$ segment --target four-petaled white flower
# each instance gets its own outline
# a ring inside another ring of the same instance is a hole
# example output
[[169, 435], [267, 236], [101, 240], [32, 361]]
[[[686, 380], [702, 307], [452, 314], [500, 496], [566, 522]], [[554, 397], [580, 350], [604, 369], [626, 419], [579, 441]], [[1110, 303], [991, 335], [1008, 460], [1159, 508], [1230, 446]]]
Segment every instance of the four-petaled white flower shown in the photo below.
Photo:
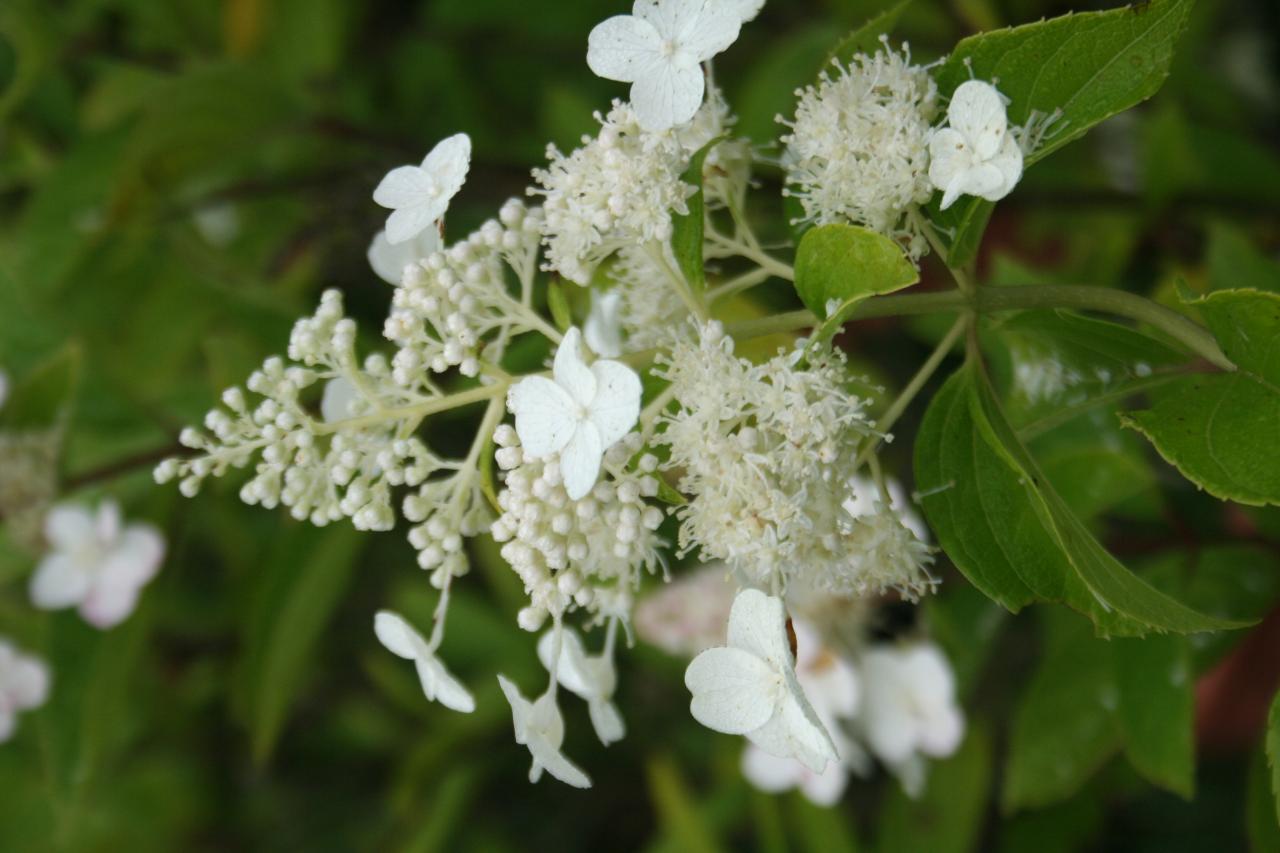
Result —
[[752, 588], [738, 593], [731, 611], [727, 631], [728, 646], [705, 650], [690, 663], [684, 679], [692, 694], [691, 714], [706, 727], [728, 734], [741, 734], [772, 756], [795, 758], [815, 772], [822, 772], [828, 761], [839, 761], [838, 750], [798, 683], [786, 629], [786, 614], [782, 601]]
[[453, 677], [436, 657], [433, 649], [420, 634], [399, 614], [386, 610], [376, 613], [374, 627], [378, 640], [390, 651], [400, 657], [414, 662], [425, 696], [432, 701], [438, 701], [447, 708], [464, 713], [472, 713], [475, 709], [475, 701], [471, 693]]
[[583, 326], [583, 336], [587, 344], [596, 355], [606, 358], [615, 358], [622, 354], [622, 335], [620, 317], [622, 305], [622, 293], [616, 289], [603, 293], [593, 292], [590, 312]]
[[373, 196], [375, 203], [393, 210], [387, 219], [385, 235], [390, 244], [399, 244], [410, 240], [437, 223], [444, 215], [452, 198], [465, 182], [470, 163], [471, 140], [464, 132], [447, 138], [436, 145], [419, 166], [403, 166], [395, 168], [384, 177], [375, 190]]
[[8, 641], [0, 639], [0, 743], [9, 740], [16, 729], [18, 711], [35, 709], [45, 703], [48, 694], [50, 678], [48, 669], [43, 662], [34, 657], [21, 653]]
[[428, 227], [411, 239], [398, 243], [392, 243], [388, 238], [385, 230], [377, 232], [367, 251], [367, 258], [371, 267], [380, 278], [392, 285], [400, 285], [406, 268], [432, 255], [444, 246], [438, 227]]
[[548, 691], [531, 703], [522, 696], [517, 686], [500, 674], [498, 680], [512, 708], [516, 742], [529, 748], [533, 759], [529, 774], [530, 782], [538, 782], [544, 769], [558, 780], [577, 788], [587, 788], [591, 786], [590, 778], [560, 752], [564, 736], [564, 723], [553, 693]]
[[97, 628], [106, 629], [123, 622], [133, 610], [142, 587], [152, 579], [159, 568], [165, 551], [165, 541], [160, 531], [147, 523], [123, 526], [118, 505], [113, 500], [102, 501], [96, 514], [83, 505], [69, 504], [56, 505], [45, 517], [44, 534], [52, 549], [42, 560], [31, 579], [30, 594], [34, 605], [43, 609], [60, 609], [78, 605], [82, 617]]
[[584, 497], [595, 485], [605, 451], [627, 434], [638, 418], [642, 388], [638, 375], [629, 367], [617, 361], [599, 360], [588, 366], [580, 353], [581, 332], [573, 326], [565, 334], [555, 356], [552, 379], [540, 376], [527, 376], [509, 390], [507, 406], [515, 416], [515, 427], [525, 455], [533, 459], [543, 459], [558, 453], [564, 485], [568, 496], [575, 501]]
[[831, 762], [820, 772], [815, 772], [795, 759], [777, 757], [752, 744], [748, 745], [742, 756], [742, 774], [757, 788], [771, 792], [779, 792], [798, 787], [809, 800], [819, 805], [830, 806], [839, 800], [847, 784], [850, 766], [861, 769], [869, 763], [862, 748], [843, 733], [839, 721], [853, 718], [859, 705], [860, 687], [857, 673], [849, 663], [824, 645], [818, 632], [806, 623], [795, 619], [793, 623], [797, 644], [796, 678], [836, 746], [841, 760]]
[[863, 688], [862, 706], [856, 720], [862, 736], [871, 751], [897, 774], [909, 796], [916, 796], [923, 790], [925, 771], [924, 756], [939, 758], [951, 755], [958, 747], [963, 737], [965, 726], [963, 713], [956, 703], [954, 677], [946, 658], [936, 646], [925, 642], [900, 647], [890, 646], [873, 647], [860, 658], [859, 667]]
[[962, 194], [977, 196], [990, 201], [997, 201], [1013, 190], [1022, 172], [1023, 154], [1015, 135], [1008, 126], [1005, 98], [991, 84], [971, 79], [960, 85], [953, 94], [948, 109], [948, 126], [935, 130], [930, 140], [930, 157], [929, 178], [934, 187], [945, 192], [940, 207], [947, 210]]
[[589, 715], [598, 738], [606, 746], [623, 738], [625, 729], [621, 715], [612, 699], [618, 681], [612, 656], [587, 654], [577, 633], [570, 629], [561, 629], [560, 654], [558, 664], [553, 658], [556, 641], [555, 631], [548, 632], [540, 639], [537, 650], [539, 658], [548, 671], [554, 673], [560, 684], [573, 693], [588, 702]]
[[603, 78], [632, 83], [631, 102], [643, 130], [662, 131], [692, 120], [702, 102], [705, 90], [705, 79], [700, 63], [725, 50], [737, 39], [744, 15], [759, 10], [754, 0], [635, 0], [632, 15], [614, 16], [597, 25], [590, 34], [587, 61], [592, 71]]

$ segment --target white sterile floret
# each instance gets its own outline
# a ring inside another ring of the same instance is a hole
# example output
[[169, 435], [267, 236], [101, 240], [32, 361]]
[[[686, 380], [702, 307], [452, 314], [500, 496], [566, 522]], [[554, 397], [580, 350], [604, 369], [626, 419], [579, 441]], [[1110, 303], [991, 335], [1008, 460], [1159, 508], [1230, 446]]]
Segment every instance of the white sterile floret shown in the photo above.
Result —
[[374, 627], [379, 641], [390, 651], [400, 657], [414, 662], [425, 696], [432, 701], [438, 701], [447, 708], [464, 713], [472, 713], [475, 709], [475, 701], [472, 695], [444, 666], [435, 655], [436, 649], [430, 644], [399, 614], [386, 610], [376, 613]]
[[796, 678], [817, 715], [831, 736], [840, 757], [840, 761], [832, 761], [820, 772], [815, 772], [797, 760], [775, 756], [750, 743], [742, 755], [742, 774], [760, 790], [776, 793], [798, 787], [810, 801], [828, 807], [839, 800], [847, 784], [850, 766], [861, 768], [868, 762], [864, 751], [844, 733], [840, 723], [853, 717], [858, 707], [860, 690], [857, 673], [849, 663], [825, 645], [815, 628], [797, 619], [793, 621], [797, 645]]
[[593, 292], [590, 312], [583, 326], [583, 336], [587, 344], [596, 355], [607, 358], [615, 358], [622, 354], [623, 347], [620, 314], [622, 306], [622, 294], [614, 290], [603, 293]]
[[371, 267], [380, 278], [391, 285], [399, 285], [404, 277], [406, 268], [427, 258], [442, 248], [442, 239], [437, 228], [432, 227], [425, 229], [413, 238], [400, 243], [390, 243], [385, 230], [377, 232], [367, 251], [367, 258]]
[[723, 733], [743, 735], [771, 755], [796, 759], [815, 772], [822, 772], [828, 761], [839, 761], [838, 751], [798, 682], [786, 629], [787, 616], [781, 600], [754, 589], [745, 589], [737, 595], [728, 621], [727, 646], [705, 650], [687, 668], [684, 681], [692, 694], [691, 713], [704, 726]]
[[734, 589], [727, 577], [728, 569], [722, 562], [717, 561], [699, 567], [691, 573], [680, 576], [650, 592], [637, 602], [633, 621], [638, 637], [672, 655], [691, 657], [706, 649], [724, 644], [726, 627], [734, 596]]
[[518, 688], [504, 676], [498, 675], [498, 681], [511, 706], [516, 742], [529, 748], [533, 760], [529, 774], [530, 782], [538, 782], [544, 770], [560, 781], [577, 788], [591, 788], [591, 781], [584, 772], [565, 757], [561, 751], [564, 737], [564, 722], [552, 691], [548, 691], [531, 703], [522, 696]]
[[936, 111], [937, 87], [925, 69], [911, 64], [909, 53], [890, 50], [886, 45], [872, 56], [857, 54], [848, 65], [837, 64], [835, 78], [824, 72], [818, 84], [799, 91], [795, 116], [782, 140], [786, 145], [782, 163], [787, 171], [788, 195], [798, 198], [804, 211], [804, 220], [819, 224], [847, 221], [867, 227], [899, 241], [914, 259], [925, 252], [927, 244], [907, 215], [910, 207], [927, 202], [933, 191], [928, 174], [928, 150], [930, 127]]
[[577, 500], [585, 496], [596, 482], [604, 453], [630, 430], [638, 418], [642, 383], [635, 371], [620, 362], [599, 359], [588, 367], [580, 351], [581, 332], [575, 327], [566, 332], [556, 354], [552, 378], [528, 376], [510, 389], [507, 406], [515, 416], [515, 428], [527, 457], [539, 460], [558, 455], [566, 491], [570, 499]]
[[38, 608], [51, 610], [77, 606], [84, 620], [101, 629], [110, 628], [125, 620], [135, 608], [140, 591], [157, 573], [164, 555], [165, 541], [160, 531], [151, 525], [140, 523], [123, 526], [118, 504], [108, 500], [102, 502], [96, 512], [80, 504], [61, 504], [50, 510], [45, 520], [44, 531], [51, 550], [41, 561], [31, 579], [30, 593], [33, 604]]
[[861, 656], [858, 667], [862, 677], [863, 699], [856, 726], [869, 749], [898, 775], [907, 793], [915, 797], [922, 792], [925, 779], [925, 756], [939, 758], [950, 756], [963, 740], [965, 725], [963, 713], [956, 702], [954, 676], [946, 658], [935, 645], [921, 642], [907, 645], [873, 647]]
[[935, 130], [929, 142], [930, 162], [929, 177], [934, 187], [944, 192], [940, 208], [946, 210], [962, 195], [972, 195], [991, 201], [1002, 199], [1017, 185], [1023, 166], [1023, 153], [1013, 129], [1008, 126], [1005, 99], [995, 87], [983, 81], [969, 80], [959, 86], [952, 95], [947, 114], [949, 126]]
[[0, 744], [8, 741], [16, 730], [18, 712], [35, 709], [44, 704], [49, 693], [50, 675], [47, 666], [39, 659], [21, 652], [7, 640], [0, 638]]
[[666, 242], [673, 233], [671, 213], [687, 214], [687, 200], [695, 189], [681, 180], [690, 156], [676, 134], [651, 134], [642, 130], [632, 106], [616, 100], [607, 115], [595, 114], [602, 127], [597, 137], [583, 136], [582, 145], [566, 156], [553, 145], [547, 148], [548, 167], [532, 171], [537, 185], [528, 192], [544, 196], [546, 257], [545, 268], [557, 272], [575, 283], [587, 285], [596, 266], [622, 247]]
[[588, 702], [589, 715], [598, 738], [606, 746], [623, 738], [625, 729], [622, 717], [612, 700], [617, 683], [617, 675], [610, 648], [600, 655], [588, 655], [577, 633], [571, 629], [563, 628], [560, 635], [559, 661], [554, 660], [557, 639], [555, 630], [546, 633], [539, 641], [537, 649], [539, 658], [548, 671], [553, 673], [562, 686]]
[[373, 193], [374, 202], [393, 210], [386, 222], [386, 238], [392, 244], [405, 243], [436, 224], [444, 215], [452, 198], [465, 182], [470, 163], [471, 140], [464, 132], [447, 138], [436, 145], [419, 166], [403, 166], [395, 168], [384, 177]]
[[589, 37], [587, 60], [592, 72], [607, 79], [632, 83], [631, 98], [641, 125], [648, 131], [662, 131], [691, 120], [702, 101], [706, 82], [700, 63], [727, 49], [737, 39], [744, 14], [758, 12], [758, 4], [744, 0], [636, 0], [632, 15], [613, 16], [595, 27]]

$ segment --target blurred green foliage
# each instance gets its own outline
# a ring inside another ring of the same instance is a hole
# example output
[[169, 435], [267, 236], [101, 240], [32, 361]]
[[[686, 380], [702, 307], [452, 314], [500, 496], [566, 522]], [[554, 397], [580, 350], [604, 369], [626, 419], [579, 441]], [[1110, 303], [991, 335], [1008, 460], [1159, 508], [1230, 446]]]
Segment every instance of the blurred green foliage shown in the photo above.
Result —
[[[72, 401], [62, 478], [68, 492], [117, 494], [131, 513], [164, 525], [171, 552], [136, 616], [117, 630], [99, 634], [72, 614], [40, 615], [25, 605], [30, 556], [0, 536], [0, 632], [47, 656], [56, 674], [52, 699], [0, 753], [0, 850], [740, 850], [1174, 850], [1275, 849], [1277, 831], [1259, 731], [1248, 749], [1204, 754], [1194, 781], [1186, 764], [1191, 745], [1153, 734], [1111, 691], [1127, 652], [1092, 638], [1068, 612], [1006, 618], [953, 574], [924, 617], [958, 665], [973, 726], [962, 751], [936, 768], [922, 800], [907, 801], [892, 782], [859, 783], [838, 811], [752, 792], [737, 771], [738, 743], [698, 728], [687, 715], [680, 663], [643, 646], [627, 657], [622, 695], [630, 736], [607, 752], [594, 745], [580, 707], [570, 711], [568, 751], [589, 767], [597, 787], [585, 793], [525, 781], [528, 756], [511, 742], [510, 718], [492, 673], [532, 680], [539, 664], [514, 620], [520, 585], [492, 548], [478, 548], [476, 573], [457, 589], [449, 637], [450, 662], [479, 695], [475, 715], [454, 715], [423, 701], [411, 670], [376, 647], [370, 621], [383, 605], [425, 624], [435, 598], [402, 538], [313, 529], [239, 503], [231, 481], [190, 502], [150, 484], [148, 468], [225, 388], [284, 346], [290, 325], [327, 287], [341, 287], [373, 346], [390, 292], [366, 266], [364, 252], [383, 215], [369, 198], [379, 176], [461, 129], [476, 141], [473, 175], [450, 213], [450, 231], [463, 234], [525, 186], [548, 141], [570, 147], [621, 88], [591, 76], [583, 60], [590, 26], [628, 5], [614, 0], [532, 3], [521, 0], [5, 0], [0, 5], [0, 364], [18, 379], [52, 371]], [[1280, 235], [1280, 79], [1275, 52], [1280, 9], [1268, 0], [1200, 0], [1159, 98], [1107, 122], [1036, 167], [994, 213], [978, 265], [992, 281], [1095, 283], [1157, 294], [1176, 307], [1179, 278], [1197, 292], [1269, 276]], [[1042, 423], [1033, 446], [1060, 493], [1108, 543], [1167, 572], [1170, 589], [1208, 613], [1239, 616], [1276, 599], [1280, 514], [1225, 506], [1181, 481], [1111, 419]], [[768, 152], [795, 87], [810, 80], [842, 36], [892, 5], [882, 0], [774, 0], [715, 69], [745, 132]], [[1090, 7], [1051, 0], [919, 0], [902, 10], [896, 30], [923, 60], [940, 56], [966, 34]], [[880, 383], [901, 386], [941, 329], [881, 321], [840, 338]], [[1019, 346], [1050, 346], [1066, 321], [1040, 316], [992, 330], [992, 360], [1015, 369]], [[1232, 650], [1234, 634], [1162, 650], [1199, 674]], [[757, 294], [764, 311], [799, 306], [789, 289]], [[1136, 774], [1181, 791], [1193, 801], [1158, 792]], [[909, 441], [889, 453], [906, 476]], [[1038, 671], [1034, 650], [1064, 665]], [[1117, 538], [1103, 516], [1126, 520]]]

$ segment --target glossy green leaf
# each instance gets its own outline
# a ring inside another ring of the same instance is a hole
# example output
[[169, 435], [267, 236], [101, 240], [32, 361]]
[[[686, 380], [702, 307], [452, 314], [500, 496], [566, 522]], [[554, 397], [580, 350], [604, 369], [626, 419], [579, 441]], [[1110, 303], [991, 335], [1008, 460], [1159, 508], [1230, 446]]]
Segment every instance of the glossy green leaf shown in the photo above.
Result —
[[945, 552], [965, 575], [986, 594], [1013, 611], [1035, 601], [1059, 601], [1091, 617], [1101, 635], [1141, 635], [1149, 630], [1185, 633], [1239, 626], [1232, 622], [1198, 614], [1147, 584], [1109, 555], [1059, 497], [1008, 424], [984, 376], [971, 363], [956, 373], [936, 396], [925, 417], [916, 446], [916, 479], [925, 512]]
[[687, 200], [687, 214], [673, 213], [671, 218], [673, 228], [671, 244], [678, 265], [686, 281], [696, 294], [706, 291], [706, 277], [703, 255], [706, 213], [703, 170], [707, 155], [722, 139], [716, 138], [707, 143], [692, 156], [681, 181], [695, 188], [694, 192]]
[[[999, 89], [1009, 100], [1008, 116], [1011, 124], [1024, 124], [1035, 114], [1046, 116], [1060, 110], [1062, 115], [1048, 130], [1040, 146], [1027, 156], [1025, 166], [1031, 166], [1065, 144], [1085, 134], [1092, 126], [1154, 95], [1167, 77], [1177, 41], [1183, 30], [1192, 4], [1189, 0], [1152, 0], [1143, 4], [1099, 12], [1072, 14], [1017, 27], [978, 34], [962, 40], [935, 74], [941, 93], [947, 97], [966, 79], [998, 80]], [[974, 197], [965, 197], [943, 216], [936, 217], [942, 226], [955, 229], [947, 262], [954, 267], [964, 266], [974, 258], [980, 236], [990, 215], [991, 203]]]
[[824, 321], [814, 333], [814, 339], [823, 339], [835, 333], [860, 301], [874, 295], [890, 293], [912, 285], [919, 280], [919, 272], [895, 242], [881, 234], [859, 226], [844, 224], [831, 224], [811, 228], [804, 236], [797, 251], [795, 267], [795, 284], [797, 292], [807, 307]]
[[833, 63], [847, 64], [857, 53], [873, 53], [880, 47], [880, 37], [889, 34], [897, 25], [900, 18], [912, 0], [902, 0], [880, 12], [842, 38], [831, 51], [823, 65], [823, 71]]
[[971, 726], [963, 744], [955, 754], [944, 760], [930, 762], [925, 790], [919, 799], [911, 799], [898, 787], [892, 788], [882, 809], [876, 849], [882, 853], [909, 853], [928, 850], [932, 853], [964, 853], [978, 849], [980, 833], [990, 796], [992, 762], [990, 738], [983, 728]]
[[1118, 696], [1117, 719], [1124, 742], [1126, 755], [1133, 766], [1149, 780], [1188, 799], [1192, 798], [1194, 786], [1194, 699], [1187, 638], [1176, 636], [1154, 636], [1141, 639], [1118, 639], [1113, 641], [1111, 650]]

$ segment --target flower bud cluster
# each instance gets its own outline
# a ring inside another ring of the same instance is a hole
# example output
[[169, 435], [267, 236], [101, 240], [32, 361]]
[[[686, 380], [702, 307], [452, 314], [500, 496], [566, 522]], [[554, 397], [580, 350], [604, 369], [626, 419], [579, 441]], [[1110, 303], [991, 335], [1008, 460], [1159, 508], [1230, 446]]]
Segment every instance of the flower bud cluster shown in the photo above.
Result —
[[523, 580], [531, 604], [520, 612], [518, 622], [527, 631], [538, 631], [549, 614], [558, 616], [577, 607], [603, 618], [611, 616], [629, 618], [634, 591], [642, 571], [653, 571], [660, 561], [659, 548], [664, 544], [656, 532], [666, 515], [649, 501], [659, 492], [658, 458], [646, 453], [632, 467], [629, 462], [643, 449], [639, 434], [632, 433], [610, 448], [605, 456], [600, 480], [586, 497], [574, 502], [565, 492], [558, 461], [525, 459], [514, 429], [504, 424], [495, 433], [497, 465], [504, 471], [505, 488], [497, 495], [502, 514], [492, 526], [493, 537], [502, 544], [501, 554]]
[[[481, 350], [491, 362], [498, 358], [509, 336], [528, 329], [530, 291], [540, 249], [543, 221], [541, 211], [513, 199], [504, 204], [497, 219], [490, 220], [468, 237], [408, 267], [393, 298], [391, 311], [384, 325], [384, 336], [399, 348], [392, 361], [391, 377], [400, 385], [411, 389], [421, 384], [428, 372], [438, 374], [456, 368], [467, 377], [479, 375]], [[523, 288], [520, 300], [508, 293], [507, 266], [514, 270]]]

